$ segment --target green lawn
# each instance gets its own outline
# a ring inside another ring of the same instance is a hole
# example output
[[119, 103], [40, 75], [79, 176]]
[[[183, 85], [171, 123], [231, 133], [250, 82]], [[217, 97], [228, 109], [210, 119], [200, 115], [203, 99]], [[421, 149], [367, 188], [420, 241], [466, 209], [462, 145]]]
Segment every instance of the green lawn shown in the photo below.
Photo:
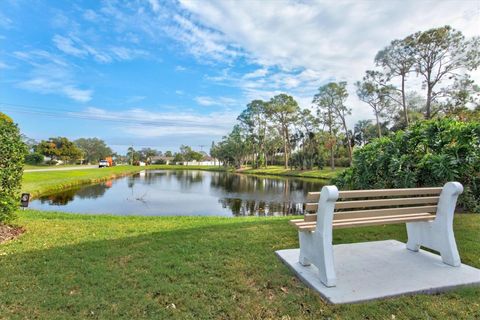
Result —
[[30, 165], [26, 164], [25, 166], [24, 164], [24, 169], [28, 170], [33, 169], [55, 169], [66, 168], [77, 167], [81, 167], [84, 165], [74, 165], [76, 164], [68, 165], [58, 165], [58, 166], [42, 164], [43, 165]]
[[[65, 319], [69, 318], [122, 319], [154, 318], [159, 319], [318, 319], [322, 318], [345, 319], [472, 319], [480, 317], [480, 288], [466, 288], [443, 294], [410, 296], [360, 304], [334, 306], [325, 304], [315, 293], [300, 282], [275, 256], [274, 250], [298, 247], [297, 233], [287, 222], [289, 218], [125, 217], [74, 215], [25, 211], [20, 213], [18, 223], [27, 229], [27, 233], [16, 240], [0, 245], [0, 318], [16, 318]], [[455, 220], [455, 230], [462, 261], [480, 268], [480, 215], [458, 215]], [[405, 225], [334, 230], [334, 243], [340, 243], [386, 239], [406, 240]]]
[[70, 187], [81, 184], [96, 182], [134, 173], [145, 169], [144, 167], [126, 166], [115, 166], [117, 167], [106, 168], [102, 168], [62, 171], [28, 172], [24, 173], [22, 185], [22, 191], [28, 192], [35, 196], [64, 189]]
[[78, 185], [103, 181], [127, 175], [147, 169], [165, 169], [176, 170], [188, 168], [188, 169], [215, 170], [225, 170], [224, 168], [211, 166], [179, 166], [153, 165], [148, 167], [130, 166], [118, 166], [107, 168], [100, 168], [62, 171], [28, 172], [24, 173], [22, 185], [22, 191], [31, 193], [34, 197], [39, 195], [64, 189]]
[[241, 171], [242, 173], [264, 175], [290, 176], [300, 177], [313, 178], [327, 179], [331, 179], [344, 170], [346, 168], [336, 168], [333, 170], [329, 168], [325, 168], [321, 170], [294, 170], [286, 169], [282, 166], [269, 166], [266, 168], [254, 169], [248, 168]]

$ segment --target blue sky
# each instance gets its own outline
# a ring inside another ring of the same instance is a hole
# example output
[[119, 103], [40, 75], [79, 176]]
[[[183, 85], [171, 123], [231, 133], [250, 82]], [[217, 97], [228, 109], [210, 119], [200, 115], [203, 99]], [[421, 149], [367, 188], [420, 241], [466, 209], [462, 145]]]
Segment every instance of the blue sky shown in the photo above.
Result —
[[[146, 1], [43, 1], [1, 0], [0, 8], [0, 109], [13, 117], [27, 136], [39, 140], [54, 136], [66, 136], [72, 139], [95, 136], [106, 140], [116, 151], [124, 152], [130, 144], [138, 148], [148, 146], [163, 150], [176, 150], [180, 144], [188, 144], [198, 149], [227, 133], [241, 110], [252, 99], [266, 99], [283, 91], [295, 96], [302, 107], [308, 107], [317, 87], [329, 81], [346, 80], [351, 84], [362, 77], [363, 71], [373, 67], [374, 54], [394, 39], [403, 37], [416, 31], [448, 24], [470, 36], [480, 35], [479, 1], [238, 1]], [[349, 104], [353, 109], [350, 125], [359, 119], [372, 118], [370, 108], [355, 99], [352, 85]]]

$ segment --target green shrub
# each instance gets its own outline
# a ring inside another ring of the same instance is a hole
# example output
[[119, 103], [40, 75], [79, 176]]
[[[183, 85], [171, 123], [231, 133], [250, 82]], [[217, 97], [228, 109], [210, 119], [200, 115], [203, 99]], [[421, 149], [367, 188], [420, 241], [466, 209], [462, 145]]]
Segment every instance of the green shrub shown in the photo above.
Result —
[[11, 221], [14, 217], [14, 213], [18, 207], [19, 203], [20, 189], [23, 171], [24, 159], [27, 152], [27, 147], [22, 141], [18, 127], [14, 124], [12, 120], [4, 114], [0, 113], [0, 223]]
[[365, 189], [440, 186], [449, 181], [458, 181], [464, 185], [464, 191], [459, 202], [465, 209], [480, 213], [480, 122], [463, 122], [447, 119], [437, 119], [428, 121], [418, 122], [404, 132], [400, 131], [391, 136], [380, 139], [376, 139], [354, 153], [353, 166], [335, 179], [335, 184], [344, 189]]
[[38, 165], [44, 162], [44, 156], [38, 153], [30, 153], [25, 156], [25, 163], [31, 165]]
[[335, 158], [334, 160], [336, 168], [337, 167], [349, 167], [350, 165], [350, 161], [348, 157], [341, 157], [339, 158]]

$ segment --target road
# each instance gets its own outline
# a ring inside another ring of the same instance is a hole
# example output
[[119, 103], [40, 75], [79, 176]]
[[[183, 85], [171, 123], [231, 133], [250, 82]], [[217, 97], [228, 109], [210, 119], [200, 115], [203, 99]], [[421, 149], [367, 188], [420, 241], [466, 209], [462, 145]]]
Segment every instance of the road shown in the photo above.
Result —
[[98, 168], [98, 165], [83, 165], [85, 166], [71, 167], [62, 167], [48, 168], [42, 169], [44, 168], [36, 169], [29, 169], [23, 171], [25, 172], [37, 172], [56, 171], [65, 171], [78, 170], [82, 170], [89, 169]]

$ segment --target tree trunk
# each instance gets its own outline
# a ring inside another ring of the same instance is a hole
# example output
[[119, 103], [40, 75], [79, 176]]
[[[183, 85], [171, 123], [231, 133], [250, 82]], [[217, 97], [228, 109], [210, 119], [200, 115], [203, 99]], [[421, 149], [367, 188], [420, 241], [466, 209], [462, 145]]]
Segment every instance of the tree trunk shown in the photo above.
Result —
[[348, 131], [345, 120], [346, 119], [342, 118], [342, 121], [346, 136], [347, 142], [348, 151], [349, 155], [349, 159], [350, 167], [352, 164], [352, 149], [350, 141], [350, 137]]
[[336, 169], [335, 168], [334, 155], [334, 145], [332, 140], [333, 136], [333, 127], [332, 129], [333, 124], [332, 115], [330, 109], [328, 113], [329, 117], [329, 136], [331, 145], [330, 148], [330, 165], [332, 170]]
[[288, 169], [288, 151], [289, 153], [288, 146], [289, 141], [288, 132], [288, 128], [285, 128], [284, 131], [284, 162], [285, 160], [284, 167], [286, 169]]
[[402, 85], [401, 93], [402, 95], [402, 104], [404, 112], [406, 127], [410, 126], [409, 125], [408, 111], [406, 103], [405, 86], [405, 75], [402, 75], [401, 81]]
[[378, 112], [375, 111], [376, 121], [377, 127], [378, 137], [380, 138], [382, 137], [381, 128], [379, 120], [379, 117]]
[[427, 93], [426, 110], [426, 118], [427, 120], [431, 118], [431, 108], [432, 92], [432, 88], [429, 83], [428, 85], [427, 83], [428, 88], [427, 89]]

